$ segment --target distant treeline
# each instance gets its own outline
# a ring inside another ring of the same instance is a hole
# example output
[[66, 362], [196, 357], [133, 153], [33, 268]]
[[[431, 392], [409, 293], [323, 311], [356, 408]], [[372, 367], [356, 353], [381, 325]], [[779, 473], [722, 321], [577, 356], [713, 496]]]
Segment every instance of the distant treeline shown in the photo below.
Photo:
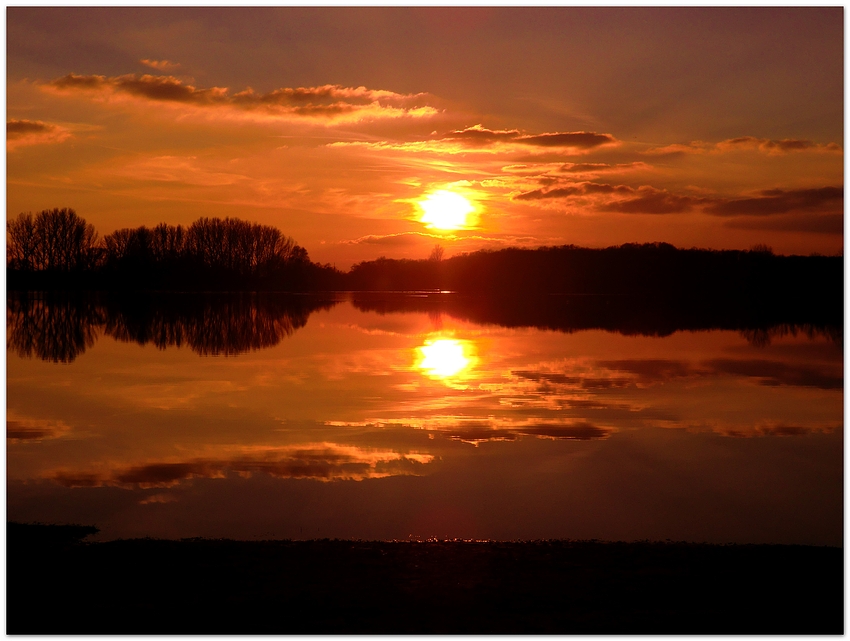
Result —
[[358, 263], [347, 273], [310, 261], [306, 250], [275, 228], [230, 218], [201, 218], [187, 227], [162, 224], [152, 228], [121, 229], [99, 240], [93, 227], [68, 208], [21, 215], [7, 223], [8, 253], [8, 282], [10, 289], [41, 289], [168, 290], [378, 291], [444, 290], [485, 296], [546, 294], [660, 296], [669, 299], [707, 298], [711, 299], [782, 300], [795, 305], [830, 305], [843, 309], [843, 256], [776, 256], [764, 245], [748, 250], [678, 249], [666, 243], [629, 244], [601, 249], [568, 246], [482, 251], [442, 259], [442, 249], [437, 247], [428, 260], [380, 259]]
[[574, 245], [533, 249], [513, 248], [460, 255], [444, 260], [397, 260], [384, 258], [355, 265], [347, 276], [349, 289], [363, 291], [401, 291], [435, 289], [471, 294], [499, 295], [503, 294], [634, 295], [749, 297], [768, 297], [793, 294], [808, 297], [828, 296], [840, 303], [843, 292], [843, 257], [809, 256], [776, 256], [768, 247], [757, 247], [751, 250], [678, 249], [666, 243], [629, 244], [601, 249], [582, 248]]
[[24, 213], [7, 222], [8, 281], [10, 289], [52, 289], [57, 288], [143, 290], [258, 290], [307, 291], [336, 288], [340, 273], [332, 267], [311, 262], [305, 249], [274, 227], [247, 222], [236, 218], [201, 218], [187, 227], [162, 223], [152, 228], [144, 227], [120, 229], [99, 240], [94, 227], [68, 208], [42, 211], [36, 215]]

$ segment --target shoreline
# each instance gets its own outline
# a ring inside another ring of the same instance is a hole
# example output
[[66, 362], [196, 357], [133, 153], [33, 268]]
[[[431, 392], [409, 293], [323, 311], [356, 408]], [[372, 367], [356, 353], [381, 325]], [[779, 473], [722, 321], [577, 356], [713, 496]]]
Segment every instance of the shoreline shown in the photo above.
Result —
[[83, 529], [47, 532], [52, 526], [8, 524], [7, 634], [354, 634], [843, 634], [843, 548], [799, 545], [575, 541], [408, 541], [288, 540], [246, 541], [211, 539], [135, 539], [83, 544]]

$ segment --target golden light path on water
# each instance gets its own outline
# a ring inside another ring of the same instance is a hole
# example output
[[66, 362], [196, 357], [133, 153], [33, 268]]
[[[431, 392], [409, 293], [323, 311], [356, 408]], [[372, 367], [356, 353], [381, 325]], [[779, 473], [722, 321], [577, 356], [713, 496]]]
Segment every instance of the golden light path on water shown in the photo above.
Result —
[[416, 367], [431, 378], [444, 379], [454, 377], [470, 369], [477, 361], [474, 345], [471, 341], [447, 338], [427, 339], [424, 344], [417, 348], [418, 358]]
[[[12, 521], [96, 523], [105, 538], [210, 536], [239, 538], [276, 537], [406, 538], [409, 534], [507, 539], [540, 537], [832, 543], [842, 542], [843, 432], [843, 363], [841, 346], [823, 335], [779, 332], [768, 342], [754, 342], [738, 331], [679, 331], [663, 337], [595, 330], [569, 332], [488, 325], [427, 311], [391, 313], [344, 304], [315, 311], [307, 322], [267, 347], [213, 359], [184, 344], [160, 349], [151, 342], [104, 334], [67, 364], [7, 347], [7, 505]], [[38, 311], [20, 312], [22, 322]]]

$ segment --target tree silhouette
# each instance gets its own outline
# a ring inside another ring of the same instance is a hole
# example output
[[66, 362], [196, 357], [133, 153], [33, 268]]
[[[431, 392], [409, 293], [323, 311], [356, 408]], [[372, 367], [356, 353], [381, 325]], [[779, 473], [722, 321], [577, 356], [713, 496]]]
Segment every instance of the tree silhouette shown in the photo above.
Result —
[[66, 272], [93, 267], [97, 257], [96, 245], [97, 234], [93, 226], [77, 215], [72, 208], [56, 209], [40, 211], [34, 218], [31, 213], [21, 213], [17, 218], [7, 222], [8, 253], [10, 266], [27, 271], [45, 271]]

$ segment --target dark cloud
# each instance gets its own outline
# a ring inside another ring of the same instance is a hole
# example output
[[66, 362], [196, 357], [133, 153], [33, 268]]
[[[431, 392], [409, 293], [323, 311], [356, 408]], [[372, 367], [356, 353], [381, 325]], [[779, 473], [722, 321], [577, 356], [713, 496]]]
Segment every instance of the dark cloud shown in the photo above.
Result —
[[690, 364], [684, 361], [661, 359], [648, 359], [634, 360], [627, 359], [612, 361], [598, 361], [598, 365], [610, 370], [628, 372], [637, 376], [639, 381], [643, 383], [650, 383], [669, 380], [675, 378], [691, 376], [696, 373]]
[[612, 165], [605, 163], [566, 163], [560, 168], [560, 172], [575, 174], [588, 174], [619, 172], [640, 169], [649, 169], [651, 165], [641, 162], [634, 162], [630, 163], [624, 163]]
[[800, 211], [812, 211], [839, 210], [843, 209], [843, 187], [833, 186], [811, 189], [789, 190], [774, 189], [762, 191], [759, 196], [725, 201], [716, 203], [706, 207], [705, 212], [720, 216], [737, 216], [741, 215], [764, 216]]
[[830, 213], [781, 214], [772, 216], [744, 216], [729, 218], [724, 225], [731, 228], [799, 232], [818, 233], [836, 235], [842, 235], [844, 231], [844, 216], [842, 212]]
[[831, 143], [823, 145], [810, 140], [800, 139], [789, 139], [775, 140], [744, 136], [723, 141], [717, 144], [718, 149], [747, 148], [753, 148], [770, 153], [784, 153], [809, 150], [817, 150], [840, 151], [841, 147], [835, 143]]
[[615, 185], [585, 182], [587, 183], [572, 183], [567, 186], [550, 189], [539, 189], [519, 194], [512, 199], [516, 200], [534, 200], [555, 199], [594, 194], [627, 194], [634, 193], [635, 189], [622, 185], [613, 186]]
[[471, 443], [478, 443], [488, 441], [514, 441], [523, 436], [548, 439], [581, 440], [601, 439], [607, 438], [614, 429], [593, 425], [587, 422], [563, 423], [550, 423], [542, 422], [538, 423], [503, 426], [492, 425], [485, 421], [471, 421], [440, 432], [451, 439]]
[[57, 437], [67, 431], [67, 427], [62, 424], [45, 421], [33, 421], [7, 420], [7, 439], [12, 440], [39, 440]]
[[609, 171], [615, 167], [606, 163], [567, 163], [560, 168], [560, 171], [570, 173], [583, 173], [596, 172]]
[[7, 139], [13, 139], [28, 135], [46, 133], [54, 131], [58, 128], [54, 125], [48, 124], [41, 121], [17, 120], [7, 120]]
[[630, 379], [611, 377], [595, 377], [573, 376], [558, 373], [519, 370], [511, 372], [515, 376], [540, 383], [542, 391], [550, 391], [549, 386], [567, 386], [585, 389], [606, 389], [623, 387], [631, 383]]
[[842, 152], [841, 146], [835, 143], [821, 144], [810, 140], [800, 139], [790, 139], [774, 140], [749, 136], [744, 136], [713, 143], [698, 141], [692, 141], [686, 144], [676, 143], [657, 148], [651, 148], [642, 153], [659, 156], [672, 156], [686, 154], [698, 154], [722, 152], [745, 149], [755, 150], [770, 154], [780, 154], [803, 151], [830, 152]]
[[172, 486], [191, 478], [224, 478], [229, 473], [246, 474], [261, 473], [280, 478], [301, 478], [321, 480], [345, 479], [356, 480], [367, 478], [421, 473], [421, 469], [432, 457], [427, 456], [351, 451], [344, 449], [322, 448], [292, 449], [274, 459], [260, 456], [229, 459], [198, 459], [190, 461], [169, 463], [159, 462], [136, 466], [103, 474], [71, 472], [59, 472], [53, 476], [54, 480], [67, 487], [88, 487], [108, 485], [130, 487], [165, 487]]
[[791, 365], [775, 361], [760, 360], [714, 359], [703, 364], [715, 373], [757, 378], [762, 385], [775, 386], [783, 385], [807, 387], [812, 387], [828, 390], [836, 390], [843, 389], [843, 374], [805, 366]]
[[282, 88], [266, 93], [258, 93], [249, 88], [234, 94], [222, 87], [198, 88], [173, 76], [162, 76], [130, 74], [112, 77], [93, 75], [68, 74], [51, 82], [49, 86], [60, 91], [79, 91], [123, 94], [150, 101], [176, 103], [206, 107], [228, 107], [244, 110], [262, 109], [304, 116], [332, 117], [368, 109], [372, 116], [380, 115], [381, 110], [388, 108], [430, 116], [434, 109], [423, 107], [425, 94], [403, 95], [388, 91], [327, 85], [318, 87]]
[[688, 196], [682, 196], [671, 194], [665, 190], [660, 190], [650, 187], [642, 187], [637, 190], [637, 197], [608, 203], [600, 207], [601, 211], [624, 213], [649, 214], [664, 214], [683, 213], [691, 211], [696, 205], [701, 203], [705, 200]]
[[831, 432], [841, 427], [839, 426], [803, 426], [795, 425], [777, 424], [775, 425], [757, 425], [752, 430], [724, 429], [722, 431], [725, 435], [740, 438], [746, 438], [770, 436], [789, 437]]
[[7, 124], [7, 150], [12, 152], [15, 148], [37, 144], [59, 143], [71, 137], [71, 133], [67, 128], [50, 123], [38, 121], [19, 119], [8, 119]]
[[51, 82], [51, 85], [56, 88], [65, 90], [84, 89], [91, 90], [98, 89], [107, 85], [108, 81], [106, 76], [98, 75], [79, 75], [71, 73], [66, 76], [57, 79]]
[[461, 141], [472, 146], [485, 146], [499, 142], [506, 142], [539, 147], [591, 149], [606, 144], [616, 143], [617, 139], [609, 134], [601, 134], [593, 132], [556, 132], [527, 135], [521, 135], [518, 130], [491, 130], [478, 125], [461, 130], [450, 131], [442, 140], [452, 140]]
[[586, 422], [581, 423], [567, 424], [563, 425], [557, 424], [542, 424], [523, 427], [515, 431], [520, 434], [546, 438], [578, 440], [585, 440], [606, 438], [612, 431], [610, 428], [604, 428], [596, 426]]
[[577, 187], [566, 187], [546, 190], [544, 189], [539, 189], [517, 195], [512, 199], [522, 201], [526, 200], [530, 201], [535, 200], [553, 199], [566, 198], [580, 194], [581, 190]]
[[445, 140], [457, 140], [475, 146], [484, 146], [501, 141], [510, 141], [516, 139], [520, 134], [518, 130], [491, 130], [478, 125], [464, 129], [452, 131], [446, 134], [443, 138]]
[[529, 145], [544, 147], [565, 147], [585, 149], [591, 149], [606, 144], [616, 143], [617, 139], [608, 134], [600, 134], [592, 132], [568, 132], [566, 133], [546, 133], [535, 135], [522, 136], [516, 139], [516, 142]]

